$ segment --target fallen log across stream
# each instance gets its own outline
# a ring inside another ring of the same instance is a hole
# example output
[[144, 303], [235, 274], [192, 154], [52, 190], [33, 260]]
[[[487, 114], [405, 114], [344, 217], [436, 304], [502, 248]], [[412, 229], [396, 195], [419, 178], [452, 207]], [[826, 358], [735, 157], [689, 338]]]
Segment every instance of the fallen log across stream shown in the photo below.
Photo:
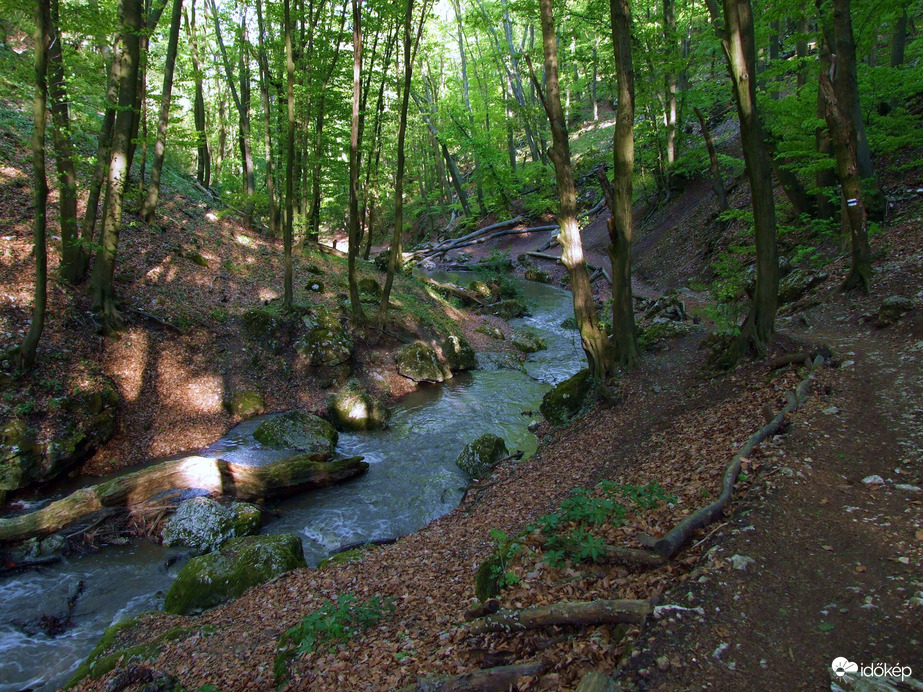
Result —
[[361, 456], [329, 461], [329, 455], [312, 454], [295, 456], [261, 466], [237, 464], [220, 459], [196, 456], [158, 463], [76, 491], [33, 512], [12, 517], [0, 518], [0, 542], [13, 542], [54, 533], [75, 522], [97, 512], [116, 507], [132, 507], [168, 491], [194, 489], [246, 501], [286, 496], [308, 489], [323, 487], [355, 477], [368, 470], [368, 465]]

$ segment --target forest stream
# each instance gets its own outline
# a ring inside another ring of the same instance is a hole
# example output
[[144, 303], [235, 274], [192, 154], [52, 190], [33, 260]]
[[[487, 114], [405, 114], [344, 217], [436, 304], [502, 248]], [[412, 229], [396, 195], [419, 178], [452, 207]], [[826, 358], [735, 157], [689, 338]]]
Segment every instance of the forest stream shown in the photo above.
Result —
[[[532, 328], [546, 341], [548, 349], [529, 355], [522, 370], [512, 369], [504, 358], [479, 353], [479, 368], [436, 386], [426, 385], [397, 402], [387, 431], [340, 434], [336, 451], [339, 456], [363, 455], [370, 471], [358, 479], [274, 503], [270, 508], [275, 516], [264, 527], [265, 533], [294, 533], [301, 536], [308, 565], [316, 565], [321, 559], [346, 545], [407, 535], [451, 511], [461, 502], [468, 480], [453, 462], [466, 444], [487, 431], [503, 436], [510, 451], [522, 450], [527, 458], [536, 450], [537, 438], [528, 430], [546, 390], [580, 370], [584, 362], [578, 332], [560, 326], [573, 312], [571, 293], [533, 282], [518, 282], [534, 315], [512, 321], [512, 325]], [[9, 576], [0, 582], [0, 692], [53, 689], [65, 683], [108, 626], [137, 613], [162, 608], [164, 595], [183, 562], [183, 551], [142, 541], [123, 546], [112, 546], [95, 553], [70, 557], [58, 564]], [[258, 464], [274, 461], [282, 452], [262, 448], [251, 435], [263, 416], [238, 425], [201, 453], [239, 463]], [[70, 627], [54, 637], [33, 626], [46, 614], [67, 611], [71, 600]], [[456, 274], [437, 273], [432, 278], [466, 284], [468, 279]]]

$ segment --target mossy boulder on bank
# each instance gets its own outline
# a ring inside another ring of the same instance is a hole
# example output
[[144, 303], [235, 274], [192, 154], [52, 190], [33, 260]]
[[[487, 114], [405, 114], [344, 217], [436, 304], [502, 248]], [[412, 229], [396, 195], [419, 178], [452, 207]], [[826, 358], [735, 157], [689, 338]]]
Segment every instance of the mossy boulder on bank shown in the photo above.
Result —
[[183, 568], [167, 594], [164, 609], [169, 613], [184, 614], [209, 608], [242, 595], [248, 589], [294, 569], [306, 567], [301, 541], [298, 536], [291, 534], [252, 536], [230, 539], [221, 550], [190, 560]]
[[441, 347], [442, 352], [450, 368], [453, 372], [469, 370], [473, 369], [477, 367], [477, 358], [475, 352], [470, 344], [464, 337], [456, 335], [451, 335], [442, 342]]
[[490, 475], [492, 468], [501, 459], [509, 455], [507, 448], [503, 439], [493, 433], [486, 433], [467, 445], [456, 460], [456, 465], [473, 479], [479, 479]]
[[380, 283], [374, 277], [364, 277], [358, 280], [358, 288], [360, 293], [375, 299], [381, 298], [382, 290]]
[[822, 272], [818, 273], [809, 272], [799, 268], [793, 270], [779, 282], [778, 295], [778, 304], [782, 305], [793, 302], [801, 298], [811, 289], [825, 280], [828, 275]]
[[45, 431], [40, 431], [19, 417], [11, 418], [0, 426], [0, 502], [4, 501], [7, 494], [34, 484], [50, 481], [92, 455], [99, 446], [112, 438], [117, 428], [116, 414], [120, 398], [114, 389], [106, 387], [98, 391], [86, 392], [56, 399], [56, 412], [49, 411], [46, 416]]
[[880, 328], [886, 327], [900, 319], [904, 313], [914, 309], [915, 305], [913, 300], [904, 296], [896, 295], [884, 298], [880, 306], [876, 318], [876, 325]]
[[521, 329], [515, 329], [511, 338], [511, 343], [520, 351], [524, 353], [532, 353], [547, 349], [547, 345], [543, 339], [536, 334], [530, 331]]
[[182, 545], [190, 548], [197, 553], [204, 553], [219, 549], [228, 539], [254, 534], [259, 531], [262, 521], [262, 512], [252, 504], [235, 502], [228, 505], [224, 505], [208, 497], [198, 497], [183, 501], [164, 529], [162, 536], [165, 545]]
[[585, 369], [559, 384], [544, 395], [540, 410], [544, 417], [554, 425], [560, 425], [566, 422], [580, 411], [592, 387], [593, 381], [589, 370]]
[[399, 374], [416, 382], [430, 382], [435, 383], [442, 382], [452, 377], [451, 369], [440, 361], [434, 349], [427, 344], [420, 342], [416, 342], [406, 345], [397, 351], [395, 358]]
[[701, 328], [700, 326], [687, 322], [680, 322], [665, 318], [656, 318], [652, 324], [639, 329], [638, 340], [639, 347], [644, 350], [654, 350], [658, 348], [659, 342], [683, 336]]
[[502, 318], [500, 319], [508, 320], [529, 315], [529, 310], [525, 303], [518, 299], [514, 298], [509, 298], [492, 305], [487, 308], [487, 313]]
[[277, 449], [287, 449], [299, 451], [307, 454], [332, 452], [338, 440], [338, 433], [331, 423], [315, 415], [298, 411], [290, 411], [262, 421], [253, 433], [254, 438], [263, 445]]
[[486, 302], [490, 302], [494, 300], [496, 293], [485, 281], [475, 280], [469, 283], [469, 289], [475, 293]]
[[228, 412], [243, 419], [248, 419], [263, 414], [266, 410], [266, 404], [259, 392], [251, 390], [243, 390], [234, 393], [226, 405]]
[[548, 284], [552, 281], [550, 274], [545, 270], [534, 268], [530, 268], [525, 271], [524, 276], [525, 280]]
[[302, 323], [306, 331], [295, 343], [295, 350], [298, 355], [309, 364], [315, 366], [331, 366], [343, 363], [351, 358], [354, 347], [353, 341], [346, 327], [334, 313], [324, 308], [317, 307], [313, 310], [311, 315], [302, 316]]
[[350, 380], [330, 397], [330, 413], [338, 427], [345, 430], [372, 430], [386, 427], [390, 418], [390, 411], [380, 400], [365, 389], [358, 380]]

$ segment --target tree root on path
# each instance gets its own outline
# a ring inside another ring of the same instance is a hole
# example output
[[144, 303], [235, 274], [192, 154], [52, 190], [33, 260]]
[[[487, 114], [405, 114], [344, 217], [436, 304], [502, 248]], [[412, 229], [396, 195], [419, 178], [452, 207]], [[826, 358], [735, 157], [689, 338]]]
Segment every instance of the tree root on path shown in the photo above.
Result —
[[643, 600], [603, 600], [576, 602], [565, 602], [544, 606], [512, 610], [504, 609], [473, 621], [470, 630], [471, 634], [484, 634], [494, 632], [516, 632], [554, 625], [571, 625], [584, 626], [625, 623], [636, 624], [642, 622], [653, 610], [651, 603]]
[[546, 667], [541, 661], [523, 664], [500, 666], [471, 672], [447, 678], [420, 679], [414, 684], [401, 688], [399, 692], [504, 692], [515, 687], [515, 683], [522, 677], [539, 675]]

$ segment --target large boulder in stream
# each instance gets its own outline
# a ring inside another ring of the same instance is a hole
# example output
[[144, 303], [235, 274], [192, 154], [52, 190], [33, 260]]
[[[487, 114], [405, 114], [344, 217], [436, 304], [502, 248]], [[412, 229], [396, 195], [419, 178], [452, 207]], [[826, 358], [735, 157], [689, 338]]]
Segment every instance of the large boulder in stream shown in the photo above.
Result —
[[218, 549], [229, 539], [253, 534], [259, 531], [262, 520], [262, 512], [252, 504], [234, 502], [229, 505], [224, 505], [208, 497], [196, 497], [182, 502], [164, 529], [162, 535], [164, 545], [182, 545], [190, 548], [198, 554], [210, 552]]
[[438, 356], [433, 348], [422, 342], [416, 342], [407, 345], [398, 350], [395, 356], [398, 373], [416, 382], [424, 382], [439, 383], [451, 378], [452, 374], [450, 368], [439, 360]]
[[251, 536], [230, 539], [221, 550], [192, 559], [183, 567], [166, 596], [165, 609], [169, 613], [184, 614], [209, 608], [242, 595], [249, 588], [263, 583], [286, 572], [306, 566], [301, 539], [293, 534], [271, 535]]
[[592, 387], [593, 382], [589, 369], [584, 369], [557, 385], [544, 395], [540, 410], [544, 417], [554, 425], [560, 425], [565, 423], [580, 411]]
[[372, 430], [386, 427], [390, 418], [390, 410], [378, 398], [373, 395], [358, 381], [354, 379], [348, 382], [330, 397], [330, 413], [339, 428], [350, 431], [361, 430]]
[[501, 301], [488, 307], [486, 311], [488, 314], [496, 316], [507, 321], [512, 319], [526, 316], [530, 314], [528, 307], [523, 301], [515, 298], [510, 298]]
[[463, 336], [455, 335], [450, 335], [441, 344], [441, 350], [452, 372], [471, 370], [476, 368], [478, 364], [477, 358], [474, 350], [468, 341]]
[[547, 349], [547, 344], [540, 336], [530, 330], [520, 329], [515, 329], [511, 338], [511, 343], [520, 351], [527, 354], [536, 352]]
[[331, 423], [315, 415], [298, 411], [290, 411], [261, 422], [253, 434], [254, 438], [263, 445], [273, 448], [294, 450], [308, 454], [332, 452], [338, 440], [338, 433]]
[[507, 448], [503, 439], [493, 433], [486, 433], [467, 445], [456, 460], [456, 465], [473, 479], [480, 479], [489, 476], [493, 468], [500, 460], [509, 455]]

